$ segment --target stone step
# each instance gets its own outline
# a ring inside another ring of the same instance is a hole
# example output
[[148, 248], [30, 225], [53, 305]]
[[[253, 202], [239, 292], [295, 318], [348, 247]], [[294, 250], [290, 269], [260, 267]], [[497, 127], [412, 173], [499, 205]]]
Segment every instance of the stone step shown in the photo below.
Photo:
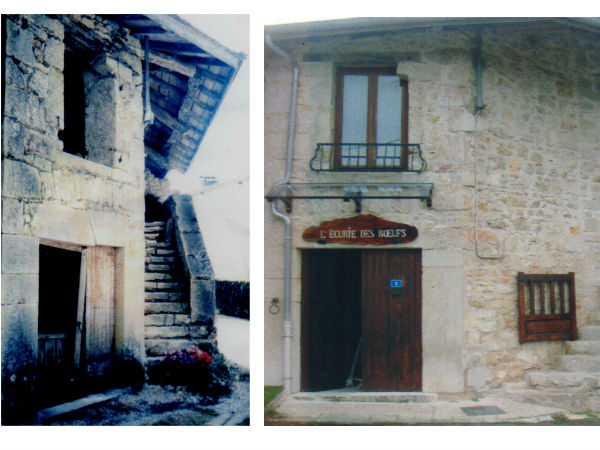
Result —
[[146, 272], [144, 276], [145, 276], [145, 281], [176, 281], [178, 278], [176, 274], [169, 272]]
[[162, 291], [163, 292], [183, 292], [185, 287], [184, 283], [178, 282], [151, 281], [145, 281], [145, 291], [148, 292]]
[[595, 355], [561, 355], [558, 359], [557, 369], [572, 372], [589, 372], [600, 373], [600, 357]]
[[185, 325], [189, 325], [191, 321], [190, 315], [184, 314], [149, 314], [144, 317], [145, 322], [145, 326], [164, 326]]
[[149, 356], [160, 357], [164, 357], [168, 351], [175, 350], [183, 350], [188, 348], [192, 345], [201, 343], [196, 340], [184, 339], [164, 339], [154, 338], [152, 339], [145, 339], [146, 354]]
[[438, 395], [434, 393], [410, 392], [365, 392], [353, 390], [348, 390], [342, 389], [332, 391], [322, 392], [300, 393], [294, 394], [293, 398], [299, 400], [325, 401], [338, 402], [371, 402], [406, 403], [426, 403], [438, 400]]
[[525, 377], [530, 387], [537, 388], [548, 388], [586, 390], [591, 390], [600, 388], [600, 373], [576, 372], [552, 371], [529, 371]]
[[145, 226], [149, 227], [158, 226], [165, 226], [166, 222], [164, 221], [153, 221], [149, 222], [145, 222]]
[[145, 234], [145, 238], [146, 242], [148, 242], [157, 241], [160, 234], [159, 232], [147, 232], [146, 230]]
[[154, 253], [157, 255], [162, 256], [177, 255], [177, 250], [174, 248], [157, 248]]
[[183, 303], [185, 296], [183, 292], [176, 292], [178, 291], [171, 292], [158, 291], [154, 292], [145, 292], [145, 299], [147, 303], [156, 302], [178, 302]]
[[170, 264], [148, 264], [146, 267], [146, 271], [149, 272], [170, 272], [173, 270], [173, 266]]
[[532, 389], [522, 389], [520, 390], [507, 390], [506, 395], [509, 399], [523, 403], [531, 403], [546, 406], [567, 409], [572, 412], [585, 411], [597, 412], [600, 411], [600, 396], [598, 392], [592, 393], [585, 391], [580, 392], [540, 390]]
[[581, 354], [596, 355], [600, 355], [600, 341], [594, 341], [590, 340], [586, 341], [566, 341], [565, 352], [568, 354]]
[[185, 326], [172, 326], [145, 326], [145, 336], [147, 339], [162, 338], [166, 339], [179, 338], [186, 338], [190, 337], [190, 332], [189, 327]]
[[578, 327], [579, 340], [600, 340], [600, 325], [583, 325]]
[[159, 256], [157, 255], [153, 255], [151, 256], [146, 258], [145, 261], [148, 265], [148, 263], [157, 264], [171, 264], [175, 263], [175, 256], [173, 255], [163, 255]]
[[175, 302], [145, 302], [145, 314], [158, 314], [162, 313], [181, 314], [189, 314], [189, 306], [187, 303]]

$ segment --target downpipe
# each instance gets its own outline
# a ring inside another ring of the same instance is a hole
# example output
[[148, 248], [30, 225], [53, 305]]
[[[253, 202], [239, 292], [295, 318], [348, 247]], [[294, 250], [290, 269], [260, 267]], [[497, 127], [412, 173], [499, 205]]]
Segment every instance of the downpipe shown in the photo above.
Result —
[[[291, 393], [291, 360], [292, 338], [291, 308], [291, 220], [289, 216], [277, 209], [277, 200], [272, 202], [272, 213], [284, 222], [284, 297], [283, 346], [283, 387], [285, 392]], [[288, 121], [288, 127], [286, 153], [286, 165], [284, 177], [273, 186], [287, 185], [291, 180], [294, 146], [299, 76], [299, 65], [296, 60], [274, 44], [269, 34], [265, 33], [265, 45], [291, 64], [292, 70], [291, 97]]]

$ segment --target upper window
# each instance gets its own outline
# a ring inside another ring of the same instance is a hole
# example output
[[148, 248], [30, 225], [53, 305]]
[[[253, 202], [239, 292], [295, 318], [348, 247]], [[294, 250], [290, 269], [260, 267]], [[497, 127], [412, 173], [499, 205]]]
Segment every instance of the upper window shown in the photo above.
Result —
[[59, 131], [59, 137], [64, 143], [64, 152], [79, 156], [91, 161], [111, 167], [114, 165], [116, 142], [116, 108], [119, 101], [116, 64], [107, 54], [93, 54], [90, 50], [75, 48], [66, 48], [64, 55], [64, 120], [63, 129]]
[[395, 67], [378, 67], [376, 68], [342, 68], [338, 69], [337, 84], [336, 117], [334, 166], [338, 168], [406, 168], [408, 163], [408, 152], [403, 148], [408, 142], [407, 117], [408, 95], [407, 82], [396, 74]]
[[59, 138], [63, 141], [65, 152], [80, 156], [85, 158], [88, 154], [85, 142], [85, 104], [84, 71], [89, 70], [89, 56], [70, 50], [66, 50], [64, 56], [64, 112], [65, 116], [64, 129], [59, 131]]

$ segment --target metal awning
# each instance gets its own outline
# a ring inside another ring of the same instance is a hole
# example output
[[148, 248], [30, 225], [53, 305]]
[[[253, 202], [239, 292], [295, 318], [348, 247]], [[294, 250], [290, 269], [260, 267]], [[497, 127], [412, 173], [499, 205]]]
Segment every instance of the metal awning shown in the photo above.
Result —
[[425, 201], [428, 207], [432, 206], [433, 183], [417, 183], [354, 182], [350, 183], [299, 183], [277, 184], [272, 187], [265, 197], [269, 202], [280, 200], [285, 204], [288, 213], [292, 212], [292, 204], [294, 199], [312, 199], [316, 200], [339, 199], [347, 202], [352, 201], [356, 204], [356, 213], [361, 213], [361, 201], [366, 200], [378, 199], [387, 200], [414, 199]]

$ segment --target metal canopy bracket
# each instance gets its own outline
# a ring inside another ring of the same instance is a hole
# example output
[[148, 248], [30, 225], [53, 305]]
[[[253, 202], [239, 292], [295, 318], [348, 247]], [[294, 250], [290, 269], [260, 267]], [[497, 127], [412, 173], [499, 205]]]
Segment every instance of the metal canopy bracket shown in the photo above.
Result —
[[389, 200], [416, 199], [426, 202], [427, 208], [432, 206], [433, 183], [291, 183], [276, 185], [272, 187], [265, 197], [268, 202], [279, 200], [285, 204], [288, 213], [292, 213], [292, 204], [294, 199], [313, 199], [317, 200], [340, 199], [346, 202], [354, 201], [356, 213], [360, 213], [362, 209], [362, 201], [372, 199]]

